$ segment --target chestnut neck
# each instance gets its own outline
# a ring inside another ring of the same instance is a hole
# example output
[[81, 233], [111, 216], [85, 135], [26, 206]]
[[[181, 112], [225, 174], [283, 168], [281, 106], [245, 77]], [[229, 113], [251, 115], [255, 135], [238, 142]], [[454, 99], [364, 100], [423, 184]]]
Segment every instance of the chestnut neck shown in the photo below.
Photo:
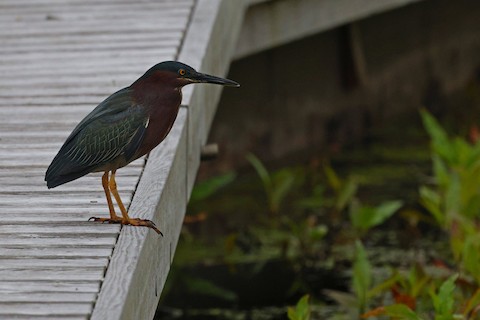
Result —
[[177, 77], [175, 73], [164, 71], [156, 71], [154, 72], [145, 74], [137, 80], [130, 86], [133, 90], [133, 94], [135, 101], [141, 105], [148, 108], [155, 108], [160, 105], [164, 108], [167, 107], [167, 108], [171, 107], [176, 109], [180, 105], [182, 96], [181, 89], [184, 85]]

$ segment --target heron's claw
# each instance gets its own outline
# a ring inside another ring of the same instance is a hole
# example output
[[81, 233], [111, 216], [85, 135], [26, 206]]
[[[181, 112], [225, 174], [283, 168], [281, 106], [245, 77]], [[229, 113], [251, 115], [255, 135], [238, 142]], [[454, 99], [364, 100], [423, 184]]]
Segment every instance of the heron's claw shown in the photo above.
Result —
[[130, 218], [125, 224], [129, 224], [135, 226], [144, 226], [153, 229], [156, 233], [161, 235], [163, 238], [163, 233], [159, 230], [153, 221], [145, 219], [134, 218]]
[[119, 217], [117, 218], [104, 218], [92, 217], [87, 220], [90, 221], [99, 222], [106, 223], [106, 222], [110, 223], [126, 225], [139, 226], [147, 227], [153, 229], [156, 233], [161, 235], [163, 238], [163, 233], [159, 230], [153, 221], [145, 219], [134, 218], [124, 219]]

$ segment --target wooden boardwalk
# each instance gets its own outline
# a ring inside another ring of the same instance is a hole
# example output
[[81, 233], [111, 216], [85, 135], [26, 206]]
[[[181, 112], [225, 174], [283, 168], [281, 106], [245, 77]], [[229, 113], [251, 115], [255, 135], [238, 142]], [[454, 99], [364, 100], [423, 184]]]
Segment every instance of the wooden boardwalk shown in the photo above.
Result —
[[164, 284], [177, 242], [186, 204], [199, 163], [201, 147], [204, 143], [221, 88], [190, 88], [184, 91], [184, 106], [168, 139], [146, 159], [138, 160], [118, 172], [119, 189], [133, 216], [153, 219], [164, 233], [163, 239], [148, 229], [86, 222], [89, 217], [107, 215], [108, 211], [98, 173], [48, 191], [43, 179], [46, 168], [75, 124], [108, 95], [132, 82], [151, 66], [163, 60], [180, 60], [202, 71], [224, 76], [228, 67], [243, 14], [243, 5], [213, 0], [139, 1], [111, 0], [5, 0], [0, 3], [0, 283], [0, 319], [151, 319]]

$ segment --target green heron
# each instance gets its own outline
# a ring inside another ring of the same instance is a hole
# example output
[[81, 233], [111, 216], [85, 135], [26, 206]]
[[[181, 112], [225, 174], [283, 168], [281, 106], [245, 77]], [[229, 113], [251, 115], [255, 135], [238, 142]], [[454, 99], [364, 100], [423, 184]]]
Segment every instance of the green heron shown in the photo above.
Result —
[[[149, 152], [165, 139], [171, 128], [176, 118], [182, 98], [181, 90], [183, 86], [194, 83], [209, 83], [236, 87], [240, 85], [233, 81], [197, 72], [192, 67], [176, 61], [167, 61], [155, 65], [131, 85], [118, 91], [107, 98], [102, 102], [78, 124], [68, 137], [48, 168], [45, 178], [49, 189], [77, 179], [92, 172], [103, 172], [102, 183], [109, 209], [110, 218], [103, 218], [93, 217], [88, 220], [148, 227], [161, 234], [160, 230], [149, 220], [130, 218], [117, 190], [115, 175], [117, 170]], [[116, 216], [112, 200], [111, 193], [115, 199], [123, 217]]]

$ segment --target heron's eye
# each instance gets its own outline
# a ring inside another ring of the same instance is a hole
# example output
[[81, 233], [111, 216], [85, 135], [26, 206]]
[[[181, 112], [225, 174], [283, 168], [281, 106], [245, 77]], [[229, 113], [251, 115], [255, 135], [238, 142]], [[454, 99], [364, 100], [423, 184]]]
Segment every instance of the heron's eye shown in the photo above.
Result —
[[186, 73], [187, 72], [183, 69], [179, 69], [178, 73], [182, 76], [184, 76]]

